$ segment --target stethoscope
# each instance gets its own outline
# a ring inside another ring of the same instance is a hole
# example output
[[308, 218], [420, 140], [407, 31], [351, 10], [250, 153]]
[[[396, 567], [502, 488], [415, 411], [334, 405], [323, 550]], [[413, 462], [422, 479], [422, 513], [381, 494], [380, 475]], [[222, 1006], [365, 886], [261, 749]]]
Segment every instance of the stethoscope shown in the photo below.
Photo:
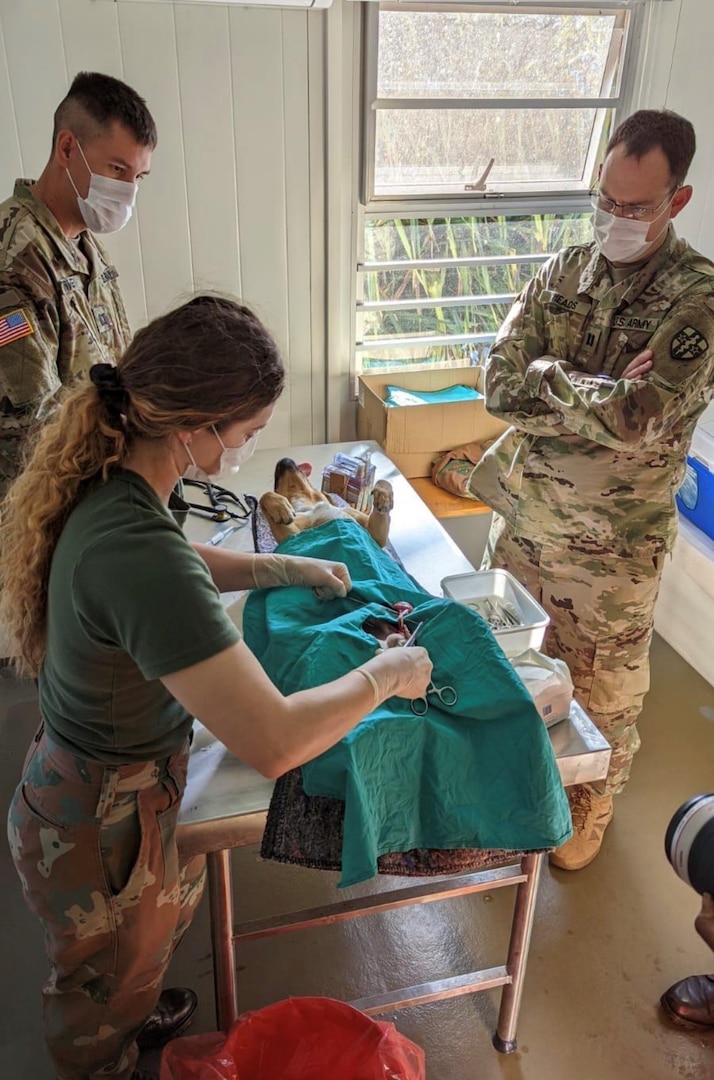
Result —
[[257, 501], [253, 495], [247, 495], [241, 496], [225, 488], [207, 481], [183, 479], [183, 487], [195, 487], [206, 495], [209, 504], [197, 504], [180, 498], [186, 509], [193, 514], [220, 523], [231, 520], [247, 522], [257, 505]]

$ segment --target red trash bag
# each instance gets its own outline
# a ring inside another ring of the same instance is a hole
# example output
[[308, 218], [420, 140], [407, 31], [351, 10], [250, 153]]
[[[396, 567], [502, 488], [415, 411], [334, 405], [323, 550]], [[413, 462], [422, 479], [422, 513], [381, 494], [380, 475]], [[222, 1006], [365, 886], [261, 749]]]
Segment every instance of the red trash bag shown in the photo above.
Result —
[[425, 1056], [423, 1050], [397, 1031], [392, 1023], [375, 1021], [347, 1003], [323, 997], [288, 998], [239, 1018], [227, 1036], [217, 1033], [174, 1039], [163, 1050], [159, 1080], [337, 1080], [425, 1080]]

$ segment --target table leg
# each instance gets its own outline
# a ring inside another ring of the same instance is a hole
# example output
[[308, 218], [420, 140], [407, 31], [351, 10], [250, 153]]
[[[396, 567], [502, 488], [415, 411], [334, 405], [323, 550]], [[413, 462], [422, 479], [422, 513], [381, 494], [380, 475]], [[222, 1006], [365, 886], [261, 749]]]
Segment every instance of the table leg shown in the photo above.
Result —
[[502, 1053], [511, 1053], [517, 1048], [516, 1032], [534, 916], [538, 885], [544, 854], [530, 853], [524, 856], [521, 863], [522, 871], [528, 877], [517, 889], [507, 963], [507, 970], [512, 980], [503, 987], [496, 1033], [493, 1037], [493, 1046]]
[[227, 849], [207, 854], [207, 866], [214, 975], [214, 986], [217, 1024], [220, 1030], [227, 1032], [237, 1018], [238, 1011], [235, 954], [233, 943], [233, 902], [230, 858], [231, 852]]

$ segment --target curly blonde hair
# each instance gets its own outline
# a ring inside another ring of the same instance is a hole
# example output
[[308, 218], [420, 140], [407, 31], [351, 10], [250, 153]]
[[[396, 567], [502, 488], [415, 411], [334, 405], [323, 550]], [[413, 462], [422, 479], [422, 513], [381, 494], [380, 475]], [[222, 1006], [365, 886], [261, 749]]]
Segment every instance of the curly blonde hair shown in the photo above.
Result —
[[19, 646], [15, 663], [21, 673], [37, 675], [45, 657], [48, 585], [55, 547], [70, 514], [92, 486], [106, 481], [113, 466], [122, 464], [136, 440], [162, 440], [180, 430], [195, 430], [214, 424], [218, 429], [251, 417], [275, 401], [282, 391], [285, 373], [275, 341], [248, 307], [228, 298], [201, 295], [156, 320], [137, 333], [117, 366], [113, 389], [108, 391], [102, 371], [91, 370], [94, 382], [65, 390], [52, 417], [35, 431], [25, 467], [10, 488], [0, 509], [0, 616]]

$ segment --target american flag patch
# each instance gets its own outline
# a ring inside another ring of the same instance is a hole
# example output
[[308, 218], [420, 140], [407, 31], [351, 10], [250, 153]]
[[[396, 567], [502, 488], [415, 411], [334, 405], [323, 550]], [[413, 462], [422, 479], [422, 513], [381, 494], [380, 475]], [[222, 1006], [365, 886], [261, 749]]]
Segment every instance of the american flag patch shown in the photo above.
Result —
[[15, 340], [34, 333], [34, 330], [22, 309], [18, 309], [0, 317], [0, 347], [8, 344]]

